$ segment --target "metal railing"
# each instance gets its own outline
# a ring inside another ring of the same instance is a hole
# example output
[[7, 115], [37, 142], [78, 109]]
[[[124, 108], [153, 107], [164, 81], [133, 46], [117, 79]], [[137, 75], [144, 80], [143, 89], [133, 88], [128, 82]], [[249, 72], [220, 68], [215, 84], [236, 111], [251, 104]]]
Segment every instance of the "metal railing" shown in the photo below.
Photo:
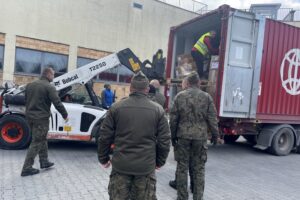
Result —
[[[261, 13], [258, 14], [260, 14], [266, 17], [266, 18], [270, 18], [282, 21], [300, 21], [300, 10], [295, 10], [291, 8], [279, 8], [275, 16], [269, 16], [270, 13], [265, 14]], [[245, 9], [245, 11], [252, 12], [248, 9]]]
[[[156, 0], [158, 1], [166, 3], [183, 9], [200, 14], [206, 14], [204, 13], [211, 11], [209, 10], [208, 9], [208, 5], [201, 2], [198, 1], [200, 0]], [[291, 8], [279, 8], [277, 14], [277, 20], [288, 21], [300, 21], [300, 10], [295, 10]], [[249, 11], [249, 9], [243, 9], [241, 10]]]
[[290, 21], [300, 21], [300, 10], [295, 10], [291, 8], [280, 8], [278, 11], [277, 16], [277, 20]]

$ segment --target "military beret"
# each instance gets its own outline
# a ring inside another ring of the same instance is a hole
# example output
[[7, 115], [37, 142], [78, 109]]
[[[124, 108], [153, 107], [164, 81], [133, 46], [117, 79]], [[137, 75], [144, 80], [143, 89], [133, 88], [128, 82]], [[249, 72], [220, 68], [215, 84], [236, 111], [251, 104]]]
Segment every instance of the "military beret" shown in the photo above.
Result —
[[193, 85], [198, 84], [199, 80], [200, 80], [199, 76], [197, 72], [191, 72], [187, 77], [187, 79], [188, 83]]
[[141, 90], [146, 89], [149, 85], [149, 81], [147, 77], [140, 71], [138, 72], [132, 77], [131, 82], [131, 86], [136, 89]]

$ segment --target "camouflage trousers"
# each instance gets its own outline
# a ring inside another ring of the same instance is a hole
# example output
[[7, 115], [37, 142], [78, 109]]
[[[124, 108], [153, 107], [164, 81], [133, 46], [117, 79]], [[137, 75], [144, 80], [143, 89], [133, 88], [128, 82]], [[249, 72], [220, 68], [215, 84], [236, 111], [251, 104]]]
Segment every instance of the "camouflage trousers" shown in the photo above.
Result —
[[32, 135], [32, 140], [28, 150], [27, 153], [23, 167], [23, 170], [31, 168], [33, 166], [35, 157], [39, 154], [39, 159], [40, 163], [43, 162], [48, 161], [48, 152], [47, 135], [49, 128], [49, 122], [47, 121], [38, 122], [34, 121], [28, 121], [29, 125]]
[[108, 187], [108, 191], [110, 198], [110, 200], [155, 200], [156, 198], [155, 191], [156, 193], [156, 180], [155, 171], [154, 171], [148, 175], [128, 175], [119, 173], [114, 170], [112, 170], [110, 177], [109, 185]]
[[193, 177], [193, 200], [203, 200], [204, 187], [205, 181], [205, 164], [207, 160], [207, 150], [206, 141], [198, 140], [178, 139], [178, 142], [176, 146], [177, 150], [177, 167], [176, 171], [177, 191], [177, 200], [188, 200], [187, 183], [187, 174], [189, 167], [190, 160], [191, 158]]
[[[193, 167], [191, 156], [192, 158], [192, 154], [190, 154], [189, 167], [190, 184], [190, 188], [193, 188], [194, 183], [193, 180], [194, 182], [193, 177], [193, 172], [192, 165]], [[178, 161], [177, 148], [177, 146], [174, 146], [174, 158], [177, 162]], [[177, 181], [176, 178], [176, 174], [177, 174], [175, 171], [175, 182]], [[177, 172], [177, 169], [176, 170]]]

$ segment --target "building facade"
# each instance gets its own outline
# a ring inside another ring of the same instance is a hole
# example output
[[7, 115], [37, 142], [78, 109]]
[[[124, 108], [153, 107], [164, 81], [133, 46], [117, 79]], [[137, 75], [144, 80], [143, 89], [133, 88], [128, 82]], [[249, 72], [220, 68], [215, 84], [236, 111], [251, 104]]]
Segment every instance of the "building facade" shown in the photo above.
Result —
[[[43, 68], [49, 64], [53, 66], [56, 72], [64, 73], [107, 55], [129, 47], [141, 60], [150, 59], [159, 48], [166, 52], [170, 27], [181, 23], [198, 15], [197, 14], [154, 0], [53, 0], [49, 1], [29, 0], [18, 0], [10, 1], [0, 0], [1, 7], [0, 30], [0, 83], [10, 81], [16, 84], [25, 84], [39, 77]], [[129, 90], [128, 83], [132, 74], [125, 68], [119, 67], [107, 71], [95, 77], [95, 91], [100, 95], [104, 83], [111, 83], [113, 89], [119, 98], [128, 95]]]

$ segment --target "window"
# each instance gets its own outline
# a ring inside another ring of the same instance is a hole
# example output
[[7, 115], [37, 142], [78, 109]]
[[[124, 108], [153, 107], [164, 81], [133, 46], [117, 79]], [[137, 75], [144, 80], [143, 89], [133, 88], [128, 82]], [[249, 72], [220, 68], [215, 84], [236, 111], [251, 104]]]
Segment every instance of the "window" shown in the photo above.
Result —
[[143, 5], [139, 3], [133, 2], [133, 7], [139, 9], [143, 10], [141, 9], [143, 9]]
[[78, 68], [82, 66], [90, 63], [96, 60], [97, 59], [91, 59], [87, 58], [77, 57], [77, 68]]
[[133, 77], [133, 72], [128, 69], [128, 68], [124, 66], [120, 66], [119, 69], [119, 82], [128, 83], [132, 82], [131, 81], [132, 75]]
[[17, 48], [16, 51], [16, 56], [15, 71], [16, 73], [20, 73], [31, 74], [40, 75], [43, 68], [50, 65], [54, 68], [55, 72], [62, 73], [63, 73], [67, 72], [68, 58], [68, 56], [60, 54], [46, 52], [34, 50], [25, 49], [21, 48]]
[[72, 89], [66, 94], [70, 94], [71, 96], [72, 102], [75, 103], [86, 105], [92, 105], [92, 101], [88, 92], [85, 86], [86, 85], [76, 84], [72, 85]]
[[[101, 73], [95, 77], [95, 80], [106, 81], [115, 82], [130, 83], [131, 78], [133, 74], [133, 72], [132, 72], [124, 66], [119, 66], [105, 71]], [[92, 62], [96, 60], [94, 59], [92, 59], [79, 57], [77, 59], [77, 67], [80, 67], [87, 64]]]
[[55, 72], [64, 73], [68, 72], [67, 71], [68, 61], [68, 56], [59, 54], [45, 52], [44, 54], [43, 52], [44, 57], [43, 58], [42, 67], [45, 67], [50, 65], [54, 67]]
[[3, 70], [3, 66], [4, 56], [4, 46], [2, 45], [0, 45], [0, 70]]
[[118, 68], [114, 68], [107, 70], [103, 72], [98, 75], [98, 79], [102, 81], [108, 81], [117, 82], [118, 78], [117, 80], [118, 74]]

